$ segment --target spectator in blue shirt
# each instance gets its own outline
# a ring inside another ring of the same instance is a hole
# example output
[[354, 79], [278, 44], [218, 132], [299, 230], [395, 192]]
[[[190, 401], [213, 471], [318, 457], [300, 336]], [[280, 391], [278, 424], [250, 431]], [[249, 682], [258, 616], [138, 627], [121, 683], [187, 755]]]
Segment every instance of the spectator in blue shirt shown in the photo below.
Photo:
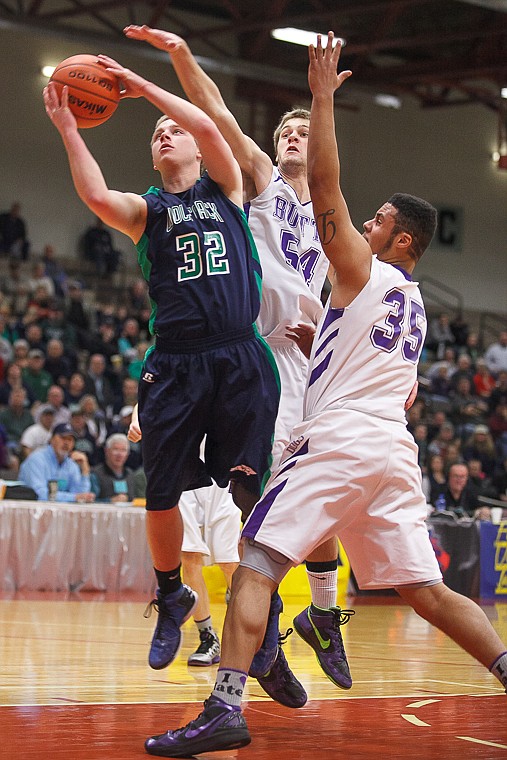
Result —
[[[34, 489], [39, 500], [54, 500], [60, 502], [71, 502], [86, 503], [95, 501], [95, 495], [91, 492], [90, 481], [90, 467], [86, 455], [79, 451], [74, 451], [75, 434], [70, 424], [57, 424], [53, 430], [51, 439], [48, 445], [30, 454], [20, 467], [19, 478], [23, 483]], [[49, 496], [49, 483], [54, 483], [55, 493]]]

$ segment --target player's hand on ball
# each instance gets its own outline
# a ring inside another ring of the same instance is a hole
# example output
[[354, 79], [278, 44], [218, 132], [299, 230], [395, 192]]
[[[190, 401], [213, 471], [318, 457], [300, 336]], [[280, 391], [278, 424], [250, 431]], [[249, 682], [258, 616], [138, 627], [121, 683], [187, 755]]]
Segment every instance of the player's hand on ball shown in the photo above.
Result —
[[49, 117], [55, 126], [61, 133], [68, 128], [73, 128], [77, 129], [77, 123], [75, 118], [68, 105], [68, 88], [65, 86], [62, 91], [61, 100], [58, 93], [55, 83], [49, 82], [43, 91], [43, 96], [46, 112]]
[[121, 83], [123, 88], [120, 91], [120, 98], [137, 98], [143, 96], [143, 89], [146, 84], [146, 80], [134, 72], [124, 67], [116, 61], [108, 56], [100, 54], [98, 57], [100, 64], [109, 72], [115, 75]]

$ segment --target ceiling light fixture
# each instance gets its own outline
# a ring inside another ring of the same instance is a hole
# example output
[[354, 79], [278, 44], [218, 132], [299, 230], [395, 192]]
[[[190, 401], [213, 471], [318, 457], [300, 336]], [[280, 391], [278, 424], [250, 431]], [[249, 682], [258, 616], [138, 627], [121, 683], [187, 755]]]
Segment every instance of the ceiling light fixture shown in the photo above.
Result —
[[[275, 39], [307, 47], [311, 44], [317, 45], [317, 32], [316, 32], [289, 27], [284, 28], [278, 28], [271, 30], [271, 36]], [[342, 47], [346, 45], [346, 40], [343, 38], [336, 38], [341, 40]], [[321, 35], [324, 42], [327, 38], [327, 33]]]
[[378, 94], [374, 96], [374, 102], [378, 105], [388, 108], [396, 109], [397, 110], [401, 109], [402, 103], [401, 99], [399, 97], [387, 94]]
[[501, 87], [501, 97], [507, 99], [507, 87], [503, 87], [502, 89]]
[[53, 73], [56, 67], [54, 66], [53, 66], [46, 65], [41, 68], [41, 72], [43, 76], [49, 79]]

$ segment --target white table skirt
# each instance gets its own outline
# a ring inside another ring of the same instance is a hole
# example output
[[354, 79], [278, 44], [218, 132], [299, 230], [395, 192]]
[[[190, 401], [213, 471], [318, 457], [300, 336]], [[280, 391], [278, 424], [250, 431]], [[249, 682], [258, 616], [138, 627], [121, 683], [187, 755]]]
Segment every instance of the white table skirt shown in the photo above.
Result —
[[145, 533], [145, 508], [104, 504], [88, 505], [33, 501], [0, 501], [0, 588], [5, 591], [26, 590], [52, 591], [65, 590], [88, 590], [111, 591], [132, 590], [149, 593], [154, 589], [155, 580]]

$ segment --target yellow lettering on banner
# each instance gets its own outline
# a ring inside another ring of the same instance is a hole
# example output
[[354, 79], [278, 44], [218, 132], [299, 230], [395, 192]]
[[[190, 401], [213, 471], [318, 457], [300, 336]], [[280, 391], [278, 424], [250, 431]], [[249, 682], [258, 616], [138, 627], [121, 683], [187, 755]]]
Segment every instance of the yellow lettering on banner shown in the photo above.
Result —
[[502, 521], [499, 526], [496, 538], [494, 543], [495, 547], [495, 571], [500, 572], [500, 577], [495, 592], [497, 594], [507, 594], [507, 521]]

